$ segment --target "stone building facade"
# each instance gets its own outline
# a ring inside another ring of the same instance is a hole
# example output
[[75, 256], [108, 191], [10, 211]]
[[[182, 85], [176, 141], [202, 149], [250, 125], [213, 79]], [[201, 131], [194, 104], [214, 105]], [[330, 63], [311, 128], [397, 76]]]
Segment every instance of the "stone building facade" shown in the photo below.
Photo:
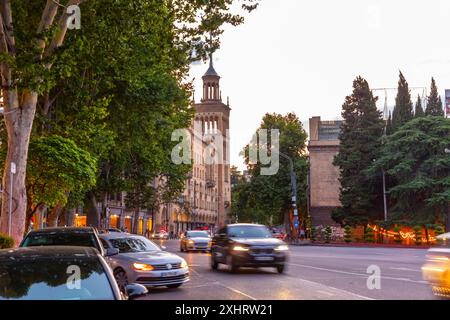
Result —
[[308, 146], [310, 167], [309, 174], [309, 212], [314, 226], [325, 225], [335, 225], [335, 223], [331, 218], [331, 214], [333, 209], [340, 206], [340, 202], [339, 198], [340, 190], [339, 176], [340, 176], [339, 168], [333, 165], [333, 160], [339, 151], [339, 141], [338, 137], [342, 121], [322, 121], [320, 117], [312, 117], [309, 121], [310, 140]]

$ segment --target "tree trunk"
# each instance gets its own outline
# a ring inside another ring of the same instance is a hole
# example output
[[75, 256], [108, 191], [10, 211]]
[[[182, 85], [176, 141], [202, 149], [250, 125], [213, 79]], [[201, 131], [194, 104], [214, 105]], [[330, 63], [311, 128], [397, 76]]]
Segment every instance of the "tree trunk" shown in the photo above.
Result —
[[75, 213], [76, 209], [74, 208], [69, 209], [71, 210], [66, 210], [66, 225], [69, 227], [73, 227], [75, 222]]
[[50, 227], [57, 227], [58, 225], [59, 218], [61, 214], [63, 208], [61, 204], [58, 204], [53, 208], [48, 216], [48, 218], [47, 225]]
[[140, 211], [139, 209], [135, 209], [134, 218], [133, 229], [132, 233], [137, 234], [139, 233], [139, 217], [140, 219], [139, 215]]
[[[27, 198], [25, 182], [26, 176], [26, 169], [30, 136], [37, 103], [37, 94], [34, 92], [24, 91], [19, 101], [17, 91], [10, 91], [4, 90], [4, 97], [8, 106], [5, 110], [4, 119], [8, 137], [8, 148], [5, 162], [3, 178], [3, 184], [5, 192], [2, 193], [2, 205], [0, 221], [0, 232], [8, 235], [9, 223], [10, 204], [12, 205], [11, 222], [11, 235], [13, 238], [16, 246], [20, 243], [24, 235], [27, 215]], [[11, 191], [11, 165], [14, 162], [16, 166], [16, 174], [13, 175], [12, 192]], [[10, 203], [10, 194], [12, 194], [12, 203]]]
[[98, 209], [98, 202], [97, 202], [95, 194], [93, 192], [89, 192], [87, 195], [87, 217], [87, 225], [90, 226], [98, 228], [100, 223], [100, 215]]

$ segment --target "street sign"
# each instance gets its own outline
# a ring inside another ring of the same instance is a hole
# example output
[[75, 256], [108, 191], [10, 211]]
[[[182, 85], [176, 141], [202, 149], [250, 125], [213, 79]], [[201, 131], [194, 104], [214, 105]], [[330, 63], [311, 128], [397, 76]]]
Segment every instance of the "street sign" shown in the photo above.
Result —
[[296, 230], [298, 229], [299, 223], [298, 215], [295, 215], [294, 218], [294, 225]]
[[12, 174], [16, 174], [16, 165], [13, 161], [11, 164], [11, 172]]

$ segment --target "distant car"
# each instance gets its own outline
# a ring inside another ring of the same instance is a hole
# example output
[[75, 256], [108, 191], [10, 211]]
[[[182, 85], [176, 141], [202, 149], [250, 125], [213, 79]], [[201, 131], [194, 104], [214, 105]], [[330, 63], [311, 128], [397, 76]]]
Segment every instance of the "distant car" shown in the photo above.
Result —
[[423, 279], [430, 283], [433, 293], [437, 296], [446, 298], [450, 298], [450, 233], [438, 235], [437, 240], [441, 242], [441, 247], [432, 248], [427, 251], [427, 261], [422, 268]]
[[189, 251], [195, 251], [193, 250], [202, 251], [209, 251], [211, 247], [211, 240], [212, 240], [207, 231], [185, 231], [182, 235], [180, 242], [180, 252]]
[[114, 248], [119, 250], [119, 254], [107, 258], [108, 263], [112, 269], [115, 278], [122, 291], [128, 283], [136, 283], [141, 284], [147, 287], [158, 287], [165, 286], [171, 288], [176, 288], [189, 281], [189, 269], [186, 261], [182, 258], [174, 254], [162, 251], [160, 247], [151, 241], [144, 237], [135, 235], [127, 234], [112, 233], [100, 235], [100, 239], [107, 250]]
[[[121, 300], [125, 298], [121, 293], [110, 269], [106, 262], [96, 249], [90, 247], [60, 246], [47, 246], [43, 247], [32, 247], [0, 250], [0, 300]], [[132, 284], [125, 289], [129, 299], [134, 299], [147, 293], [146, 288], [139, 285]]]
[[230, 272], [235, 272], [241, 267], [275, 267], [279, 273], [283, 273], [287, 259], [288, 246], [283, 241], [273, 238], [271, 233], [264, 225], [250, 224], [232, 224], [220, 229], [217, 234], [213, 237], [211, 249], [211, 266], [213, 270], [218, 269], [218, 264], [223, 264], [227, 265]]
[[272, 231], [272, 237], [278, 239], [282, 240], [284, 241], [286, 237], [286, 234], [282, 233], [284, 232]]
[[162, 232], [154, 233], [151, 235], [151, 239], [158, 240], [168, 240], [169, 238], [169, 234], [167, 232], [161, 231]]
[[108, 252], [105, 251], [99, 239], [96, 229], [89, 227], [80, 228], [74, 227], [59, 227], [57, 228], [52, 228], [33, 230], [29, 232], [21, 242], [20, 247], [52, 246], [77, 246], [92, 247], [98, 250], [103, 256], [118, 254], [117, 250], [111, 250]]

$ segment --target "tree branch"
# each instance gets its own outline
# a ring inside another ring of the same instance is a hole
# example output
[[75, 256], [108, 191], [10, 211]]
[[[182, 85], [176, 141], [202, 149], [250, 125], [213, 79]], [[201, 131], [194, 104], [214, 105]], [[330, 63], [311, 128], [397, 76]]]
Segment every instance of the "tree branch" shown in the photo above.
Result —
[[3, 30], [5, 37], [5, 39], [9, 48], [9, 51], [14, 57], [15, 53], [15, 40], [13, 32], [12, 13], [10, 2], [9, 0], [2, 0], [0, 4], [0, 10], [3, 21], [2, 26], [3, 26]]
[[[45, 8], [43, 12], [42, 17], [37, 30], [37, 33], [40, 34], [44, 31], [49, 29], [50, 27], [53, 23], [59, 7], [53, 0], [47, 0], [47, 2]], [[38, 41], [40, 47], [43, 51], [45, 48], [45, 40], [41, 37]]]
[[[56, 49], [62, 45], [67, 31], [68, 27], [67, 21], [70, 16], [67, 12], [66, 9], [60, 17], [58, 24], [58, 30], [56, 34], [52, 40], [49, 47], [45, 50], [44, 57], [49, 57], [54, 51]], [[78, 5], [87, 0], [69, 0], [67, 7], [71, 6], [72, 5]], [[50, 1], [52, 0], [47, 0]], [[54, 5], [53, 1], [52, 2]]]

